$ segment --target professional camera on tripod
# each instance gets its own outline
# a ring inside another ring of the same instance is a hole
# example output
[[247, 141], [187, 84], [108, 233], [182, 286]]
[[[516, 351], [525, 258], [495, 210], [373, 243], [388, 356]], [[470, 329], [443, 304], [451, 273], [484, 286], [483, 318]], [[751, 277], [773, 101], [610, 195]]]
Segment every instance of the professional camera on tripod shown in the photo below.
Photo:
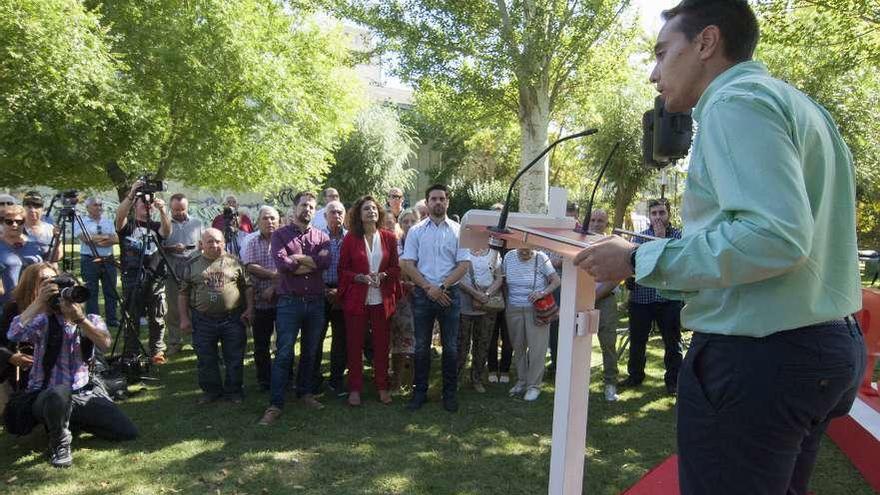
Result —
[[[161, 248], [162, 241], [171, 234], [171, 222], [163, 199], [156, 197], [156, 193], [166, 190], [164, 182], [143, 175], [137, 179], [117, 210], [115, 225], [120, 242], [123, 295], [122, 300], [123, 316], [120, 322], [118, 333], [124, 337], [123, 351], [117, 355], [118, 335], [114, 341], [110, 356], [111, 366], [121, 371], [131, 381], [145, 380], [152, 366], [165, 364], [164, 323], [165, 305], [164, 280], [167, 274], [176, 278]], [[140, 323], [142, 317], [146, 318], [149, 329], [149, 348], [145, 348], [140, 339]], [[158, 211], [160, 218], [158, 223], [151, 218], [153, 210]]]

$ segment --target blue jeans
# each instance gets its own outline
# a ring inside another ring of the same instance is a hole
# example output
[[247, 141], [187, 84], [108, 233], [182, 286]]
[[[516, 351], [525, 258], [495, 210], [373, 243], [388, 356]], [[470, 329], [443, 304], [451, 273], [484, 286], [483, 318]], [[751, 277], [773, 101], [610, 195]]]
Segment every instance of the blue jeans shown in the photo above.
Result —
[[[194, 310], [191, 310], [193, 330], [192, 341], [197, 356], [198, 380], [200, 387], [206, 395], [213, 397], [224, 395], [228, 397], [241, 397], [243, 393], [243, 363], [247, 339], [245, 327], [240, 318], [242, 312], [234, 311], [223, 317], [212, 317]], [[219, 365], [218, 342], [222, 347], [223, 360], [225, 367], [225, 383], [221, 379]]]
[[816, 461], [820, 440], [830, 420], [847, 414], [854, 401], [865, 366], [866, 352], [861, 334], [851, 318], [846, 323], [842, 321], [775, 333], [763, 338], [718, 335], [695, 332], [678, 378], [677, 432], [681, 494], [806, 494], [808, 482]]
[[111, 325], [118, 325], [117, 310], [117, 295], [116, 291], [117, 277], [117, 271], [112, 262], [112, 258], [104, 258], [108, 261], [99, 265], [93, 262], [93, 257], [88, 255], [81, 255], [81, 272], [86, 285], [90, 292], [90, 297], [86, 304], [86, 313], [99, 314], [98, 291], [99, 281], [104, 296], [106, 321]]
[[317, 354], [317, 348], [324, 325], [325, 304], [323, 295], [318, 296], [281, 296], [277, 302], [276, 325], [276, 354], [271, 373], [270, 404], [280, 408], [284, 406], [284, 396], [289, 377], [289, 373], [294, 357], [294, 347], [299, 331], [302, 330], [300, 361], [297, 370], [296, 385], [298, 397], [312, 393], [314, 360]]
[[444, 397], [454, 397], [456, 392], [458, 375], [457, 363], [458, 357], [458, 337], [460, 321], [460, 297], [458, 287], [453, 287], [447, 292], [453, 303], [449, 306], [444, 307], [428, 298], [427, 294], [420, 288], [415, 288], [412, 295], [412, 307], [415, 339], [414, 372], [414, 394], [423, 395], [427, 394], [431, 362], [430, 347], [432, 339], [432, 332], [435, 319], [439, 322], [441, 333], [443, 393]]

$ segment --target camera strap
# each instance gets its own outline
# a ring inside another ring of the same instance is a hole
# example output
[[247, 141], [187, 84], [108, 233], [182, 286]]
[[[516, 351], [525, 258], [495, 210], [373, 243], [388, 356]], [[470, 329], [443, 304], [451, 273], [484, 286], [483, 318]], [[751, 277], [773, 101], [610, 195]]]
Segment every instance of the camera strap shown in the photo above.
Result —
[[45, 352], [43, 357], [42, 364], [44, 374], [41, 389], [45, 389], [49, 383], [53, 369], [56, 363], [61, 351], [63, 339], [63, 329], [56, 315], [48, 315], [48, 329]]

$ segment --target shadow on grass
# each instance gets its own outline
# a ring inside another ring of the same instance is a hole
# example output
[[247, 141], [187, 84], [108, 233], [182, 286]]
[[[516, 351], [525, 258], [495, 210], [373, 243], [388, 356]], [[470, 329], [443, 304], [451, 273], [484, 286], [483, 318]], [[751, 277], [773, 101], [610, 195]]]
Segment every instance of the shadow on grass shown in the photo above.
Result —
[[[541, 398], [535, 404], [507, 397], [507, 385], [493, 385], [486, 394], [477, 394], [464, 387], [460, 393], [461, 410], [455, 415], [445, 412], [436, 396], [439, 392], [439, 361], [433, 363], [432, 401], [415, 414], [404, 410], [405, 397], [396, 396], [393, 406], [380, 405], [370, 385], [365, 388], [365, 406], [352, 410], [339, 398], [324, 396], [325, 410], [308, 410], [289, 398], [282, 418], [270, 428], [256, 425], [269, 397], [252, 386], [246, 387], [246, 401], [239, 405], [223, 402], [202, 406], [196, 405], [195, 357], [185, 351], [159, 370], [162, 380], [121, 406], [142, 431], [139, 440], [114, 444], [84, 434], [74, 442], [75, 468], [55, 471], [45, 463], [45, 437], [38, 433], [17, 441], [5, 434], [0, 435], [0, 481], [22, 493], [45, 494], [153, 493], [348, 494], [533, 494], [546, 492], [550, 458], [553, 380], [548, 375]], [[674, 399], [666, 396], [663, 384], [661, 346], [653, 339], [649, 351], [648, 379], [640, 389], [624, 391], [620, 402], [608, 404], [602, 397], [601, 371], [593, 370], [584, 491], [601, 494], [619, 494], [674, 451]], [[245, 383], [255, 384], [253, 364], [247, 362]], [[852, 482], [848, 493], [861, 493]]]

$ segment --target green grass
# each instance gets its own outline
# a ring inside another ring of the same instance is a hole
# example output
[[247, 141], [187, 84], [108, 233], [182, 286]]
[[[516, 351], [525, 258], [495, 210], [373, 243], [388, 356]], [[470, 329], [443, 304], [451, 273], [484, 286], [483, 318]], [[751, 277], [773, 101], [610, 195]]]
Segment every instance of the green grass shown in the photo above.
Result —
[[[550, 456], [553, 383], [548, 384], [536, 404], [508, 398], [505, 386], [493, 385], [484, 396], [462, 389], [461, 410], [456, 415], [443, 411], [436, 395], [419, 413], [406, 412], [403, 397], [397, 396], [393, 406], [382, 406], [368, 384], [364, 408], [350, 409], [340, 399], [325, 397], [326, 409], [314, 412], [290, 402], [278, 424], [268, 428], [255, 425], [267, 402], [267, 395], [256, 391], [253, 363], [248, 361], [245, 371], [247, 399], [243, 404], [219, 403], [199, 407], [193, 351], [184, 351], [159, 370], [161, 381], [120, 405], [141, 429], [140, 439], [125, 443], [109, 443], [84, 434], [74, 442], [74, 468], [65, 470], [52, 469], [45, 460], [45, 436], [41, 430], [18, 441], [5, 433], [0, 434], [0, 491], [33, 494], [165, 493], [280, 494], [527, 494], [546, 493]], [[674, 400], [663, 393], [661, 345], [655, 338], [650, 345], [648, 379], [640, 390], [623, 392], [620, 403], [608, 403], [602, 400], [600, 370], [595, 367], [591, 389], [585, 490], [592, 494], [619, 494], [674, 451]], [[873, 492], [829, 439], [825, 439], [812, 485], [815, 493], [869, 494]], [[434, 359], [435, 380], [440, 363]], [[439, 392], [436, 380], [431, 393]]]

